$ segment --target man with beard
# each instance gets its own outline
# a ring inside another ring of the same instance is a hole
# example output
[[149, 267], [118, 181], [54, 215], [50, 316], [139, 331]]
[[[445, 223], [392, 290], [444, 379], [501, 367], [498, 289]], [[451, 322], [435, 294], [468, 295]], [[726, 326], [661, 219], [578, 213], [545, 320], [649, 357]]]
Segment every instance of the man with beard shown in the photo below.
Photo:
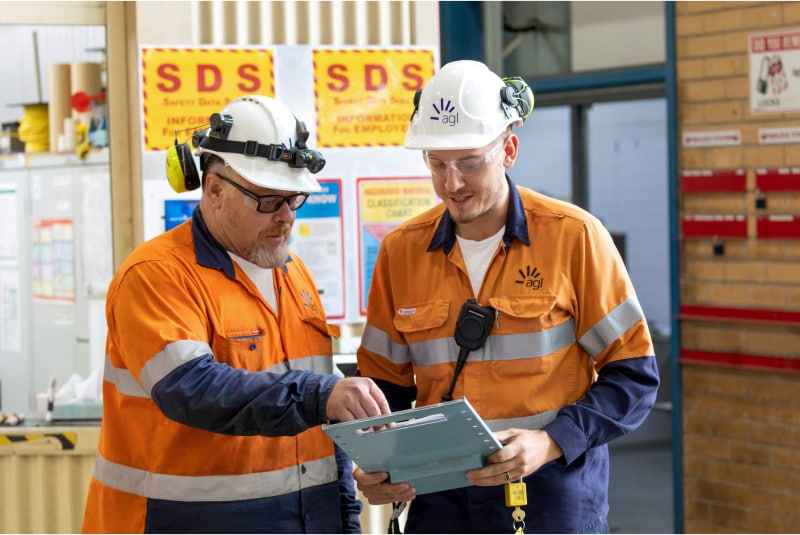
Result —
[[220, 113], [211, 115], [209, 129], [193, 136], [202, 171], [201, 181], [188, 145], [176, 145], [168, 154], [167, 175], [178, 192], [202, 186], [202, 197], [190, 220], [137, 247], [116, 273], [106, 294], [108, 331], [103, 390], [103, 415], [98, 454], [86, 504], [83, 532], [117, 533], [180, 532], [191, 533], [359, 533], [361, 504], [356, 498], [350, 461], [319, 428], [321, 423], [388, 414], [386, 398], [371, 380], [333, 375], [332, 341], [338, 329], [328, 324], [314, 281], [304, 263], [289, 250], [289, 236], [296, 214], [310, 193], [321, 188], [313, 176], [325, 163], [321, 154], [306, 147], [308, 131], [284, 104], [264, 96], [244, 96], [231, 101]]
[[385, 473], [354, 472], [358, 487], [372, 504], [410, 501], [405, 533], [506, 533], [524, 528], [526, 533], [608, 533], [608, 442], [639, 427], [654, 405], [659, 379], [648, 325], [621, 258], [609, 234], [597, 218], [578, 207], [516, 185], [507, 175], [522, 148], [511, 127], [521, 125], [533, 108], [533, 94], [522, 79], [502, 79], [478, 61], [457, 61], [447, 64], [416, 94], [414, 110], [405, 140], [405, 148], [421, 150], [441, 204], [393, 229], [382, 240], [375, 265], [367, 305], [367, 322], [358, 353], [358, 372], [377, 381], [395, 411], [465, 397], [505, 445], [488, 457], [488, 466], [466, 472], [467, 487], [417, 495], [409, 483], [389, 482]]

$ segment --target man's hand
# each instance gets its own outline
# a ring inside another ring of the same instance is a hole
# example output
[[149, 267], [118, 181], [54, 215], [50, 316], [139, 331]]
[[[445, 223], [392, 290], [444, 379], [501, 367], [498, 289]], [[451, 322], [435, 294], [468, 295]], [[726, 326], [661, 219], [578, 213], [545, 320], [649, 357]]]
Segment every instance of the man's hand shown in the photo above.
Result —
[[494, 434], [505, 446], [488, 457], [489, 465], [481, 469], [471, 470], [466, 472], [467, 479], [470, 484], [480, 486], [495, 486], [511, 481], [516, 481], [535, 472], [545, 464], [561, 457], [563, 453], [560, 448], [545, 431], [537, 430], [525, 430], [511, 428]]
[[331, 392], [326, 405], [326, 416], [329, 420], [348, 421], [369, 417], [387, 415], [391, 413], [390, 407], [383, 393], [371, 379], [362, 377], [347, 377], [339, 380]]
[[401, 483], [393, 484], [388, 482], [388, 473], [384, 472], [366, 473], [359, 467], [355, 467], [353, 475], [357, 485], [357, 489], [361, 491], [371, 505], [381, 505], [396, 502], [402, 502], [409, 501], [415, 498], [415, 489], [406, 483]]

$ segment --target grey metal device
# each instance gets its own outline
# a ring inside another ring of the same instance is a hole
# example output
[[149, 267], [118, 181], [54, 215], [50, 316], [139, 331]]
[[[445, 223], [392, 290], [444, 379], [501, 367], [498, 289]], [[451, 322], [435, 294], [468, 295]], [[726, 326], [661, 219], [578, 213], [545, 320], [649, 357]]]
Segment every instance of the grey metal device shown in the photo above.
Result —
[[486, 466], [486, 458], [492, 453], [500, 449], [502, 445], [467, 400], [463, 398], [414, 409], [400, 411], [387, 415], [322, 426], [323, 430], [350, 456], [354, 463], [366, 472], [388, 472], [391, 483], [406, 482], [415, 488], [417, 495], [467, 486], [465, 471]]

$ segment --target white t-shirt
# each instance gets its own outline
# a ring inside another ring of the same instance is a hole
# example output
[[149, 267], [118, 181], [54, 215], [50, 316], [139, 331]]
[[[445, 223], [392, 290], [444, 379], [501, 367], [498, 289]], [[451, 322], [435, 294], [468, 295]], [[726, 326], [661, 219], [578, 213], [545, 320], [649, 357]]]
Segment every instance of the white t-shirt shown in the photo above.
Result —
[[469, 240], [456, 235], [456, 237], [462, 253], [473, 290], [475, 296], [477, 296], [489, 264], [505, 231], [504, 225], [497, 233], [489, 237], [479, 241]]
[[251, 262], [234, 254], [229, 252], [230, 257], [239, 265], [260, 291], [263, 297], [278, 315], [278, 306], [277, 299], [274, 287], [273, 274], [273, 270], [269, 268], [262, 268]]

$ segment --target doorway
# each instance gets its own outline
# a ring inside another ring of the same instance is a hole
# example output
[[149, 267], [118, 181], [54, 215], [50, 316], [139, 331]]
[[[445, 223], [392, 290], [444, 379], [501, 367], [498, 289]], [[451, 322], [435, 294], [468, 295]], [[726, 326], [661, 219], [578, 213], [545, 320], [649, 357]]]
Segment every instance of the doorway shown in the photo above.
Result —
[[667, 100], [649, 95], [644, 98], [575, 102], [536, 108], [523, 127], [516, 129], [521, 149], [517, 162], [509, 174], [516, 183], [586, 208], [603, 222], [617, 241], [653, 335], [661, 381], [656, 408], [638, 430], [611, 443], [610, 515], [609, 522], [612, 533], [673, 533], [673, 494], [671, 441], [670, 322], [669, 178], [668, 155]]

